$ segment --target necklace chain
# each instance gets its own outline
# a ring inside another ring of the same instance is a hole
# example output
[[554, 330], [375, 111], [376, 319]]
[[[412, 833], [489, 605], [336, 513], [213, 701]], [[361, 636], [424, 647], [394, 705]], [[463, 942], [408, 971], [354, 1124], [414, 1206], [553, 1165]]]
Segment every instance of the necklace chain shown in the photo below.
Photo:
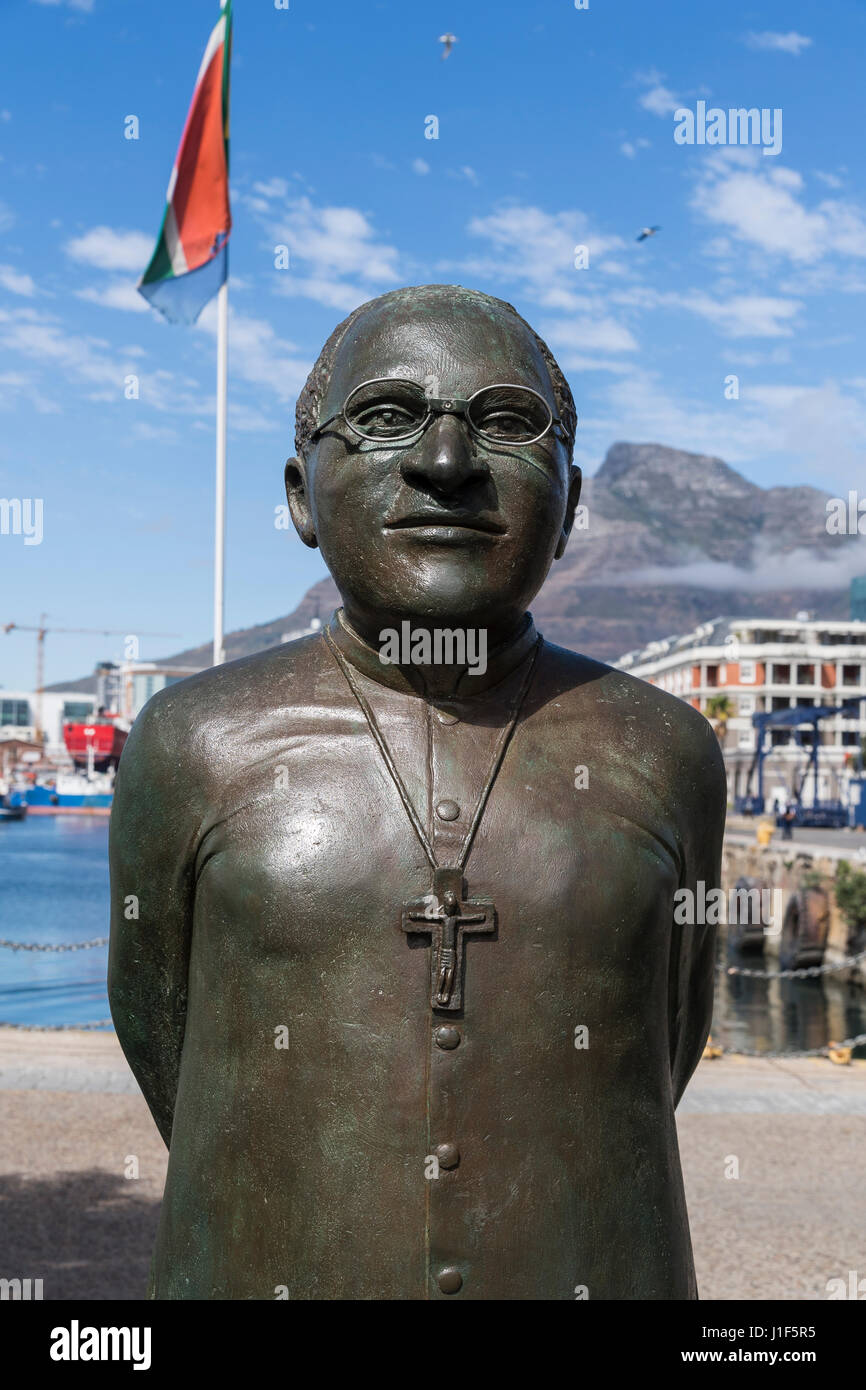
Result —
[[[328, 631], [324, 628], [323, 636], [363, 714], [399, 795], [404, 808], [434, 872], [440, 867], [431, 842], [422, 824], [385, 740], [371, 706], [358, 685], [350, 666], [334, 642]], [[475, 836], [516, 726], [533, 677], [543, 640], [540, 634], [532, 651], [510, 719], [501, 731], [481, 794], [469, 827], [462, 843], [457, 861], [453, 867], [461, 871], [465, 869]]]

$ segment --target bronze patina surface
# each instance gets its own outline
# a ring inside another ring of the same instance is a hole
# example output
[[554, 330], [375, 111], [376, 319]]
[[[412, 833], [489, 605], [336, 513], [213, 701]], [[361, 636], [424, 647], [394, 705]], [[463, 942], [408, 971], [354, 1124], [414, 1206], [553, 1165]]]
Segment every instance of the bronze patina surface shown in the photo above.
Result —
[[[674, 924], [674, 892], [717, 885], [726, 795], [720, 751], [709, 722], [684, 702], [608, 666], [540, 641], [526, 610], [568, 537], [581, 480], [570, 462], [574, 423], [572, 397], [550, 354], [509, 305], [457, 286], [397, 291], [361, 308], [332, 335], [298, 404], [298, 457], [285, 470], [291, 513], [303, 541], [320, 547], [344, 601], [327, 630], [190, 678], [154, 696], [137, 720], [121, 759], [111, 829], [113, 915], [109, 987], [117, 1033], [171, 1153], [150, 1291], [158, 1299], [689, 1299], [696, 1293], [673, 1113], [708, 1035], [713, 989], [713, 927]], [[383, 376], [417, 382], [438, 405], [417, 436], [394, 443], [353, 433], [343, 408], [357, 386]], [[479, 434], [461, 406], [482, 387], [504, 383], [532, 388], [561, 423], [530, 444], [498, 443]], [[472, 630], [488, 637], [486, 665], [382, 663], [382, 632], [408, 621], [413, 632]]]

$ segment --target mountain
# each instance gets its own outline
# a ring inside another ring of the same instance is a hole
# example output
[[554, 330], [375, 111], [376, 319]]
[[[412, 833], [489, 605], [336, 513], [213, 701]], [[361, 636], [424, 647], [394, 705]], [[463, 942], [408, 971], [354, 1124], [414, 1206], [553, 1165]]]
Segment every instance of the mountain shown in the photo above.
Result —
[[[551, 640], [608, 661], [658, 638], [678, 634], [719, 615], [786, 617], [805, 609], [822, 618], [844, 620], [849, 616], [848, 587], [852, 575], [866, 572], [866, 545], [861, 538], [832, 536], [825, 530], [827, 493], [807, 486], [760, 488], [718, 458], [684, 452], [658, 444], [614, 443], [593, 478], [585, 479], [581, 514], [563, 559], [557, 562], [531, 610], [540, 629]], [[326, 617], [339, 601], [334, 583], [327, 577], [312, 587], [291, 614], [227, 635], [226, 647], [229, 660], [278, 644], [284, 634], [306, 628], [314, 616]], [[170, 665], [209, 665], [211, 648], [206, 644], [166, 658]], [[94, 689], [92, 679], [50, 687], [56, 689]]]

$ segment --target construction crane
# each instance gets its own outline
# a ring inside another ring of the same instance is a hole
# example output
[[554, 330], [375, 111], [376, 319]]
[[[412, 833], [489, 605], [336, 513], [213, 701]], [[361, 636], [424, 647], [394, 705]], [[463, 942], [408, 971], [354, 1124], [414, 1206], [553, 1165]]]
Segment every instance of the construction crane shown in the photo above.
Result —
[[[25, 625], [12, 622], [3, 625], [2, 630], [5, 635], [12, 631], [33, 632], [37, 633], [36, 648], [35, 714], [35, 734], [37, 743], [43, 741], [42, 713], [43, 708], [45, 647], [45, 637], [49, 633], [79, 634], [109, 636], [117, 635], [126, 636], [127, 632], [123, 630], [84, 628], [46, 627], [47, 614], [42, 613], [39, 626]], [[176, 633], [141, 632], [134, 635], [145, 637], [178, 637]]]

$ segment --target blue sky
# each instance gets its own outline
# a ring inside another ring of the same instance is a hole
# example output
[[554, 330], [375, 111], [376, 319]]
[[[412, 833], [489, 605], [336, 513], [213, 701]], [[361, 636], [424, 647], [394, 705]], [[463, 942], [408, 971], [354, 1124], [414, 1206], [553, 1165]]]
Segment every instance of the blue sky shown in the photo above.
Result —
[[[576, 460], [592, 473], [613, 440], [653, 441], [721, 456], [760, 484], [813, 483], [837, 493], [864, 483], [866, 372], [862, 351], [866, 257], [862, 89], [866, 4], [847, 3], [703, 6], [591, 0], [581, 12], [568, 0], [410, 5], [359, 0], [291, 0], [287, 12], [264, 0], [236, 0], [233, 111], [227, 629], [286, 613], [324, 570], [320, 557], [274, 525], [284, 459], [292, 452], [294, 398], [327, 333], [356, 304], [396, 285], [454, 280], [509, 298], [548, 340], [570, 378], [580, 414]], [[219, 8], [215, 0], [0, 0], [0, 497], [44, 499], [43, 543], [0, 535], [0, 622], [35, 623], [43, 610], [55, 625], [178, 632], [178, 638], [142, 640], [145, 658], [210, 637], [213, 491], [214, 316], [208, 310], [194, 329], [167, 326], [132, 289], [154, 246], [170, 171], [201, 54]], [[782, 151], [675, 144], [673, 111], [698, 103], [783, 110]], [[49, 637], [47, 680], [86, 672], [99, 657], [119, 655], [121, 638]], [[33, 638], [0, 635], [0, 685], [33, 686]], [[450, 29], [460, 40], [445, 62], [436, 38]], [[291, 269], [274, 269], [275, 245], [290, 246]], [[634, 238], [644, 224], [662, 224], [660, 234], [640, 245]], [[127, 374], [140, 376], [140, 399], [124, 399]], [[739, 376], [739, 400], [725, 400], [725, 376]], [[140, 139], [124, 139], [126, 116], [139, 117]], [[439, 117], [439, 140], [424, 139], [426, 116]], [[574, 268], [574, 246], [589, 247], [589, 267]]]

